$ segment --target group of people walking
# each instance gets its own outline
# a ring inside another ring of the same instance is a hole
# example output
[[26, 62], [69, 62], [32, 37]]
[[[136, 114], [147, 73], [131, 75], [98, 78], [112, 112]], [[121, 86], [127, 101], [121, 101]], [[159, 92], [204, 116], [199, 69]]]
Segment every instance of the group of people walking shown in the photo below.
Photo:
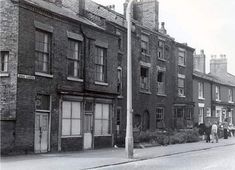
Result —
[[[218, 134], [218, 127], [217, 122], [214, 122], [211, 126], [210, 122], [209, 125], [205, 127], [206, 140], [207, 144], [209, 142], [210, 144], [210, 142], [214, 143], [214, 142], [218, 143], [218, 137], [219, 139]], [[210, 136], [212, 135], [212, 140]]]
[[[219, 135], [218, 136], [219, 130], [218, 125], [216, 121], [211, 125], [210, 121], [205, 127], [205, 131], [206, 139], [207, 144], [209, 142], [210, 144], [210, 142], [214, 143], [214, 142], [218, 143]], [[224, 134], [223, 132], [224, 139], [228, 139], [228, 123], [226, 120], [223, 124], [223, 128]], [[212, 136], [212, 140], [211, 138]]]

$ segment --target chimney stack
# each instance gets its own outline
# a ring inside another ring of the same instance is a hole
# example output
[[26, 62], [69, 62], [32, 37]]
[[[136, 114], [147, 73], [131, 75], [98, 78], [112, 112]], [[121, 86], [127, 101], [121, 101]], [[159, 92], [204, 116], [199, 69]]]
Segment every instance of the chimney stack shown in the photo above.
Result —
[[198, 54], [194, 53], [194, 70], [202, 73], [205, 73], [206, 67], [205, 60], [206, 56], [205, 55], [204, 50], [200, 50], [200, 54]]
[[225, 54], [221, 54], [219, 58], [216, 57], [216, 55], [212, 55], [211, 57], [210, 64], [210, 73], [216, 75], [223, 75], [227, 73], [227, 59]]

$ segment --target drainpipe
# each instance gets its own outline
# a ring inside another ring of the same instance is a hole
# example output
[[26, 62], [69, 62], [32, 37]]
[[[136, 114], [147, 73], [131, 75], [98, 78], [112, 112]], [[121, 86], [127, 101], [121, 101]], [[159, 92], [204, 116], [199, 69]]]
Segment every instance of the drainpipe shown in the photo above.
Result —
[[133, 118], [132, 99], [132, 66], [131, 47], [131, 31], [132, 21], [131, 17], [132, 9], [132, 5], [134, 0], [130, 0], [128, 3], [126, 11], [127, 29], [127, 117], [126, 132], [125, 147], [126, 153], [128, 158], [133, 158]]

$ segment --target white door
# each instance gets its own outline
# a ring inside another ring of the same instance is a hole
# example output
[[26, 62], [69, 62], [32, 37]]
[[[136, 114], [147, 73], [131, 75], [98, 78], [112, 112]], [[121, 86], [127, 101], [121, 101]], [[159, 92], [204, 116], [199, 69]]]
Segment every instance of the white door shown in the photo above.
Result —
[[92, 138], [93, 140], [92, 135], [93, 119], [93, 117], [91, 113], [85, 113], [84, 118], [84, 135], [83, 148], [86, 149], [92, 149]]
[[35, 118], [35, 139], [34, 144], [35, 152], [38, 153], [43, 153], [48, 151], [48, 113], [36, 113]]

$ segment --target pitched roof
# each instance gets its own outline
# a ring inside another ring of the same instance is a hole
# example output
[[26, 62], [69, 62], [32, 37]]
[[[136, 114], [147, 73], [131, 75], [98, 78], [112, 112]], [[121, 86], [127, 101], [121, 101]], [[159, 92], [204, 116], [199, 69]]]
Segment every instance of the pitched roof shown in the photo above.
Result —
[[84, 24], [92, 26], [97, 28], [100, 29], [104, 30], [104, 29], [93, 22], [92, 22], [86, 18], [78, 15], [77, 13], [68, 8], [62, 6], [62, 7], [57, 6], [54, 4], [46, 1], [40, 0], [22, 0], [25, 2], [31, 5], [42, 8], [46, 10], [62, 16], [67, 17], [80, 22], [84, 23]]

